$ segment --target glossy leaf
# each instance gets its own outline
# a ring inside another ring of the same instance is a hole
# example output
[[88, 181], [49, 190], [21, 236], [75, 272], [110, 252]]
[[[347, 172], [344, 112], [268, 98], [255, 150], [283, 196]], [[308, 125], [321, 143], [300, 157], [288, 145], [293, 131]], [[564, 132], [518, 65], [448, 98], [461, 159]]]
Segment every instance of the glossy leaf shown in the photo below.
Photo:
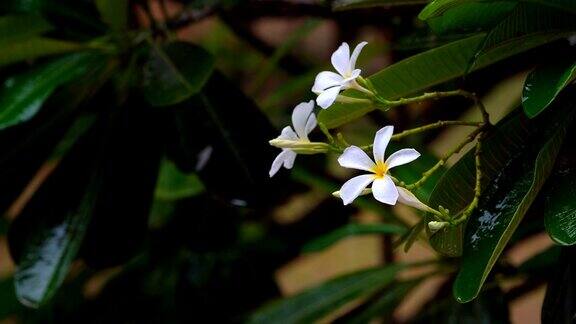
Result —
[[402, 234], [406, 231], [404, 228], [396, 225], [386, 224], [349, 224], [347, 225], [320, 237], [310, 242], [304, 246], [304, 251], [310, 252], [322, 250], [336, 243], [341, 240], [351, 236], [374, 234]]
[[[466, 229], [461, 267], [453, 287], [455, 298], [460, 302], [469, 302], [477, 296], [481, 289], [484, 282], [503, 250], [550, 174], [566, 133], [566, 123], [559, 123], [547, 125], [555, 131], [539, 150], [537, 145], [542, 145], [541, 140], [531, 144], [531, 147], [514, 162], [506, 166], [499, 178], [495, 179], [487, 189], [479, 206], [471, 216]], [[536, 149], [538, 154], [534, 160], [532, 151]]]
[[345, 10], [362, 8], [379, 7], [388, 7], [408, 5], [419, 5], [424, 4], [428, 2], [428, 0], [336, 0], [332, 2], [332, 8], [335, 10]]
[[172, 161], [165, 159], [161, 164], [157, 187], [155, 190], [155, 197], [159, 199], [172, 201], [200, 194], [205, 190], [203, 184], [196, 174], [192, 173], [184, 173], [180, 171]]
[[396, 274], [406, 266], [399, 264], [394, 264], [389, 266], [361, 271], [343, 276], [329, 281], [323, 284], [292, 297], [290, 297], [267, 306], [253, 314], [249, 319], [247, 323], [294, 323], [311, 322], [316, 321], [347, 303], [359, 298], [371, 295], [389, 284], [393, 281]]
[[0, 54], [0, 67], [26, 60], [31, 60], [46, 56], [71, 52], [87, 49], [83, 44], [59, 40], [40, 37], [34, 37], [26, 39], [14, 41], [3, 44], [3, 50]]
[[[520, 111], [516, 110], [488, 132], [484, 140], [483, 149], [485, 153], [481, 155], [481, 164], [485, 167], [483, 171], [482, 183], [484, 188], [500, 174], [500, 170], [523, 151], [529, 143], [529, 139], [535, 130], [534, 124], [527, 120]], [[435, 208], [442, 206], [450, 210], [451, 215], [459, 215], [474, 197], [475, 177], [474, 154], [473, 150], [462, 158], [444, 174], [438, 182], [429, 200], [429, 205]], [[463, 226], [456, 227], [446, 227], [432, 234], [428, 231], [430, 243], [437, 252], [452, 257], [460, 256], [462, 252]]]
[[126, 30], [127, 26], [128, 18], [128, 0], [96, 0], [95, 3], [99, 11], [103, 21], [111, 27], [115, 31], [122, 31]]
[[[30, 37], [39, 35], [49, 31], [53, 28], [45, 19], [38, 15], [25, 15], [22, 14], [18, 15], [12, 15], [0, 16], [0, 44], [4, 44], [11, 41], [29, 38]], [[6, 47], [3, 49], [10, 49]]]
[[48, 301], [56, 292], [68, 273], [69, 268], [81, 245], [92, 211], [100, 179], [95, 163], [94, 133], [89, 134], [65, 158], [27, 205], [10, 229], [9, 238], [11, 253], [17, 263], [15, 278], [16, 295], [22, 304], [31, 307], [38, 307]]
[[[576, 244], [576, 170], [573, 159], [560, 159], [553, 174], [550, 179], [549, 184], [542, 192], [545, 197], [544, 224], [549, 235], [557, 244], [564, 245], [572, 245]], [[569, 152], [573, 154], [573, 150], [568, 149]]]
[[[151, 50], [150, 56], [144, 67], [144, 79], [143, 92], [145, 97], [150, 104], [154, 106], [165, 106], [177, 104], [189, 98], [200, 91], [212, 73], [214, 64], [214, 59], [210, 54], [201, 48], [190, 43], [182, 42], [173, 42], [162, 47], [154, 46]], [[228, 89], [220, 89], [223, 93]]]
[[46, 99], [60, 86], [86, 74], [95, 62], [103, 60], [103, 56], [91, 53], [80, 53], [70, 55], [44, 65], [32, 70], [5, 80], [0, 89], [0, 130], [28, 120], [36, 114]]
[[[519, 39], [508, 42], [478, 57], [471, 68], [470, 65], [484, 39], [484, 35], [480, 34], [447, 44], [410, 57], [392, 65], [369, 77], [377, 90], [382, 96], [388, 99], [396, 99], [420, 93], [431, 87], [462, 76], [466, 74], [468, 69], [476, 70], [519, 53], [548, 42], [552, 39], [557, 39], [558, 35], [538, 35], [527, 41]], [[376, 109], [374, 106], [363, 104], [340, 104], [336, 103], [328, 109], [320, 111], [318, 118], [320, 122], [324, 123], [327, 128], [335, 128], [359, 118]]]
[[528, 117], [532, 118], [536, 116], [546, 109], [556, 98], [559, 93], [569, 84], [576, 79], [576, 60], [572, 57], [562, 57], [555, 60], [547, 62], [538, 67], [529, 74], [524, 84], [522, 99], [522, 104], [525, 112]]

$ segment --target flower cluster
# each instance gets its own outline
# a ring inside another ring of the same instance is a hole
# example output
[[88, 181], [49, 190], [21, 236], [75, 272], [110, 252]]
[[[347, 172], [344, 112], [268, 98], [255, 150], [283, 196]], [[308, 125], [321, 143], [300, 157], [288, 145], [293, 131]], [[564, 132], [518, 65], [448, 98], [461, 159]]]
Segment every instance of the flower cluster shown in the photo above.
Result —
[[[413, 193], [397, 184], [397, 180], [390, 175], [389, 171], [398, 166], [412, 162], [421, 155], [413, 148], [403, 149], [391, 154], [388, 158], [384, 159], [386, 149], [392, 137], [394, 130], [393, 126], [385, 126], [376, 133], [373, 146], [373, 160], [362, 149], [356, 146], [350, 146], [345, 149], [338, 159], [339, 164], [345, 168], [355, 169], [369, 172], [370, 173], [356, 176], [344, 183], [340, 190], [334, 193], [335, 197], [340, 197], [345, 205], [350, 204], [360, 195], [372, 193], [375, 199], [385, 204], [394, 205], [398, 202], [426, 211], [434, 211], [430, 207], [419, 201]], [[292, 168], [297, 154], [312, 154], [329, 152], [333, 148], [330, 144], [319, 142], [311, 142], [308, 136], [317, 125], [316, 117], [313, 112], [314, 106], [314, 100], [297, 104], [292, 113], [292, 126], [286, 126], [278, 137], [270, 141], [271, 145], [282, 149], [281, 153], [274, 159], [269, 173], [270, 177], [274, 176], [282, 166], [288, 169]], [[347, 89], [354, 89], [371, 94], [373, 93], [359, 84], [357, 80], [360, 79], [361, 70], [356, 68], [357, 59], [366, 42], [362, 42], [355, 47], [351, 55], [348, 43], [344, 43], [332, 54], [331, 61], [337, 73], [330, 71], [322, 71], [316, 77], [312, 90], [317, 96], [316, 102], [322, 109], [326, 109], [339, 99], [340, 91]], [[366, 189], [370, 184], [372, 189]]]

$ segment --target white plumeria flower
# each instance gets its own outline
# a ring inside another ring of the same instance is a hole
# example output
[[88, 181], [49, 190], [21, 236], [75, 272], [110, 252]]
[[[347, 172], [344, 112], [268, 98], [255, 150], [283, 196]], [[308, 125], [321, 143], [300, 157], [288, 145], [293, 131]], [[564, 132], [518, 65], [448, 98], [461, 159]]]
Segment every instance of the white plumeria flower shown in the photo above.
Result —
[[[297, 105], [294, 109], [292, 115], [292, 121], [293, 127], [287, 126], [282, 130], [278, 139], [298, 142], [309, 143], [308, 134], [316, 127], [317, 123], [316, 117], [313, 111], [315, 101], [311, 100], [308, 102], [304, 102]], [[297, 153], [290, 149], [284, 148], [280, 154], [275, 159], [272, 164], [269, 174], [270, 177], [274, 176], [283, 165], [286, 169], [292, 169]]]
[[355, 68], [356, 61], [362, 49], [368, 42], [362, 42], [357, 45], [351, 55], [348, 43], [344, 42], [331, 56], [331, 62], [337, 72], [327, 71], [320, 72], [316, 77], [315, 82], [311, 91], [318, 95], [316, 102], [321, 108], [326, 109], [334, 103], [341, 90], [349, 88], [355, 88], [364, 91], [369, 91], [357, 84], [356, 79], [360, 76], [361, 70]]
[[338, 159], [338, 161], [342, 167], [356, 169], [371, 172], [371, 174], [357, 176], [347, 181], [340, 190], [339, 194], [345, 205], [349, 204], [356, 198], [361, 195], [368, 185], [372, 184], [372, 195], [380, 202], [391, 205], [395, 205], [397, 201], [404, 203], [411, 206], [420, 206], [416, 197], [407, 190], [399, 190], [394, 183], [393, 179], [388, 175], [389, 170], [400, 165], [403, 165], [413, 161], [419, 157], [420, 153], [413, 149], [402, 149], [392, 154], [384, 161], [384, 154], [393, 133], [393, 126], [386, 126], [378, 131], [375, 136], [373, 148], [374, 162], [363, 150], [356, 146], [349, 146]]

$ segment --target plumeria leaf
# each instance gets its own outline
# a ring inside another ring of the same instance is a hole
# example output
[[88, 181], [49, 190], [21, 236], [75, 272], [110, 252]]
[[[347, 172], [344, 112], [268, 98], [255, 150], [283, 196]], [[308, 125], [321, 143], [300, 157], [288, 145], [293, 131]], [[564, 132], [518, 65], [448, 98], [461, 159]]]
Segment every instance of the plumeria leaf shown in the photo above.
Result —
[[335, 10], [345, 10], [362, 8], [379, 7], [387, 7], [409, 5], [420, 5], [428, 3], [428, 0], [336, 0], [332, 2], [332, 8]]
[[[422, 92], [431, 87], [462, 76], [466, 74], [469, 67], [484, 39], [484, 35], [480, 34], [447, 44], [410, 57], [392, 65], [369, 77], [378, 92], [386, 99], [392, 100]], [[512, 40], [494, 50], [479, 56], [471, 70], [476, 70], [519, 53], [548, 42], [552, 39], [557, 39], [557, 35], [546, 35], [536, 35], [529, 43], [519, 38]], [[376, 109], [373, 105], [360, 103], [350, 104], [336, 103], [328, 109], [321, 111], [318, 117], [319, 121], [329, 128], [335, 128], [359, 118]], [[349, 90], [343, 93], [348, 94]]]
[[[161, 47], [157, 46], [152, 47], [150, 51], [150, 56], [144, 67], [144, 84], [142, 90], [147, 101], [154, 106], [167, 106], [176, 104], [184, 101], [200, 91], [209, 78], [213, 71], [214, 61], [213, 56], [201, 48], [193, 44], [185, 42], [173, 42]], [[221, 89], [221, 91], [226, 91], [226, 89]]]
[[522, 104], [525, 112], [528, 117], [532, 118], [536, 116], [546, 109], [555, 99], [560, 92], [569, 84], [576, 79], [576, 60], [571, 56], [565, 56], [545, 63], [538, 67], [529, 74], [524, 84], [522, 99]]
[[549, 42], [570, 36], [576, 31], [576, 20], [572, 15], [567, 15], [562, 11], [548, 7], [544, 7], [529, 3], [520, 3], [506, 17], [493, 28], [489, 32], [480, 46], [476, 55], [472, 62], [472, 66], [479, 63], [480, 57], [487, 53], [504, 53], [511, 50], [510, 44], [523, 44], [527, 45], [545, 42]]
[[[572, 245], [576, 244], [576, 169], [574, 166], [574, 149], [569, 145], [565, 145], [560, 155], [554, 172], [551, 176], [547, 186], [543, 190], [542, 194], [545, 198], [544, 219], [545, 228], [551, 238], [559, 245]], [[574, 133], [569, 133], [569, 137]]]
[[571, 116], [555, 123], [546, 124], [552, 131], [550, 137], [542, 136], [534, 141], [530, 145], [517, 159], [505, 166], [498, 178], [494, 179], [484, 193], [478, 207], [471, 216], [466, 226], [461, 266], [453, 287], [454, 296], [460, 302], [468, 302], [476, 298], [491, 270], [524, 216], [527, 212], [550, 174], [566, 133], [567, 122], [571, 120]]
[[312, 288], [292, 297], [281, 300], [263, 308], [255, 313], [249, 318], [248, 323], [275, 323], [279, 322], [290, 323], [315, 322], [336, 309], [354, 300], [371, 295], [390, 284], [394, 279], [398, 272], [406, 267], [404, 264], [393, 264], [388, 266], [361, 271], [343, 276], [326, 282], [319, 286]]
[[46, 99], [60, 86], [84, 75], [97, 63], [104, 61], [105, 57], [101, 55], [87, 52], [68, 55], [59, 59], [43, 65], [37, 68], [7, 79], [5, 80], [0, 89], [0, 130], [28, 120], [36, 114]]
[[406, 232], [405, 228], [397, 225], [385, 224], [349, 224], [334, 231], [320, 237], [310, 242], [303, 247], [304, 251], [309, 252], [320, 251], [336, 243], [341, 240], [351, 236], [375, 234], [396, 234], [400, 235]]
[[[483, 149], [485, 153], [481, 155], [481, 163], [484, 167], [482, 174], [483, 188], [486, 188], [489, 183], [500, 175], [501, 169], [522, 152], [527, 146], [537, 130], [536, 122], [526, 119], [520, 110], [516, 110], [493, 128], [489, 130], [483, 141]], [[475, 180], [474, 149], [463, 157], [440, 178], [430, 198], [428, 205], [434, 208], [441, 206], [448, 209], [451, 215], [457, 215], [463, 211], [473, 198], [474, 194]], [[447, 226], [434, 233], [429, 233], [430, 244], [438, 252], [447, 256], [456, 257], [461, 255], [464, 225], [455, 227]], [[435, 220], [430, 216], [429, 221]]]

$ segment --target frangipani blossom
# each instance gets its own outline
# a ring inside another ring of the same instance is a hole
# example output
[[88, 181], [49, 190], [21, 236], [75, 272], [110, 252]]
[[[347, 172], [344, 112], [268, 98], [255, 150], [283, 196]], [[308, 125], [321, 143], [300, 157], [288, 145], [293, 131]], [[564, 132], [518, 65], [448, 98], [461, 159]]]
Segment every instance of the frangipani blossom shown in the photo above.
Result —
[[368, 91], [357, 84], [356, 79], [360, 76], [361, 70], [355, 68], [356, 61], [362, 49], [368, 42], [362, 42], [357, 45], [351, 55], [349, 45], [345, 42], [331, 55], [331, 62], [337, 72], [327, 71], [320, 72], [316, 77], [315, 82], [311, 91], [318, 95], [316, 102], [321, 108], [326, 109], [334, 103], [341, 90], [349, 88], [356, 88], [363, 91]]
[[393, 126], [386, 126], [378, 131], [375, 136], [373, 148], [374, 161], [361, 149], [356, 146], [349, 146], [338, 159], [338, 161], [342, 167], [356, 169], [370, 172], [370, 174], [359, 175], [347, 181], [340, 190], [339, 193], [345, 205], [349, 204], [356, 198], [372, 183], [372, 195], [379, 201], [385, 204], [394, 205], [399, 201], [408, 205], [421, 207], [417, 198], [407, 190], [405, 191], [397, 188], [393, 180], [388, 174], [389, 170], [393, 168], [413, 161], [419, 157], [420, 153], [413, 149], [402, 149], [392, 154], [384, 161], [384, 154], [393, 133]]
[[[314, 101], [310, 100], [309, 102], [304, 102], [297, 105], [294, 109], [292, 115], [292, 121], [293, 127], [287, 126], [282, 130], [280, 135], [277, 139], [296, 142], [309, 143], [308, 134], [316, 127], [317, 123], [316, 117], [313, 112], [314, 105]], [[284, 148], [280, 154], [275, 159], [272, 164], [269, 174], [270, 177], [274, 176], [283, 165], [286, 169], [292, 169], [297, 153], [292, 150], [293, 149]]]

